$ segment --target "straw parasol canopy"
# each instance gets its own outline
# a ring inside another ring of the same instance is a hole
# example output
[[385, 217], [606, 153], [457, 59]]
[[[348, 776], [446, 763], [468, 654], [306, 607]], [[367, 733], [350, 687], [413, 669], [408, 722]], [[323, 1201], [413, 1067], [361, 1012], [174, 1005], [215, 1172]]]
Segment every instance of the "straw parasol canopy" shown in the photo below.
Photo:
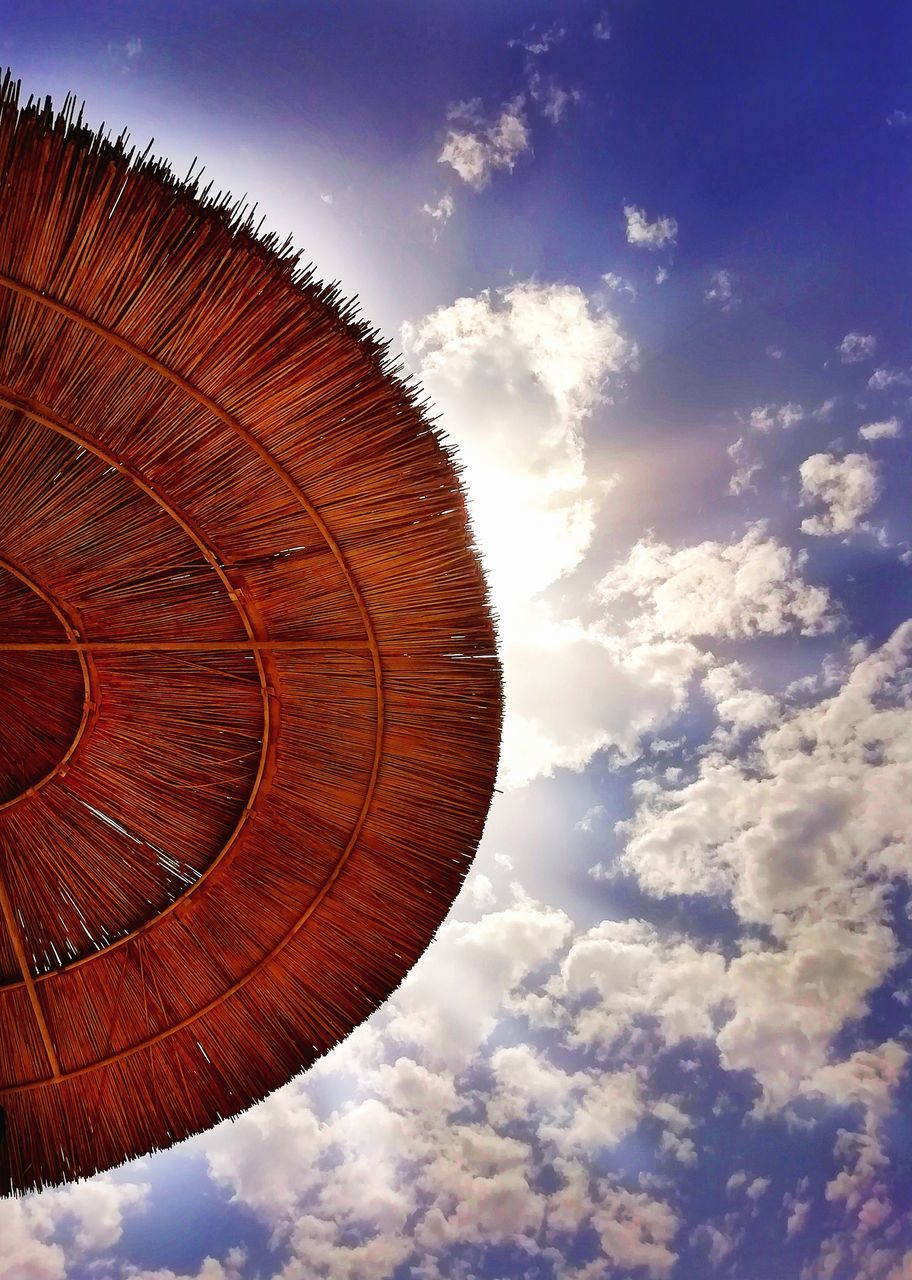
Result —
[[48, 102], [18, 106], [18, 86], [7, 76], [0, 87], [0, 1170], [0, 1191], [19, 1191], [92, 1173], [186, 1137], [250, 1106], [337, 1043], [394, 989], [428, 944], [459, 889], [477, 845], [493, 789], [500, 736], [501, 690], [492, 619], [454, 459], [410, 386], [394, 371], [376, 334], [273, 237], [259, 237], [248, 212], [84, 126], [71, 101], [56, 115]]

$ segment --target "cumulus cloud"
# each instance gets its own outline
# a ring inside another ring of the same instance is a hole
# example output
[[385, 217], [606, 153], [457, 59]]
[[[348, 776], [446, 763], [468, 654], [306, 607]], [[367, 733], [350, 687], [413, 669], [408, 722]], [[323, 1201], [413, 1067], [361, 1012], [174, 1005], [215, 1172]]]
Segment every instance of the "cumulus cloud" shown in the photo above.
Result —
[[790, 1240], [803, 1232], [807, 1225], [811, 1210], [811, 1202], [807, 1200], [802, 1200], [790, 1196], [786, 1197], [785, 1207], [789, 1210], [786, 1225], [786, 1239]]
[[574, 286], [527, 283], [460, 299], [402, 330], [405, 352], [439, 408], [467, 468], [472, 516], [484, 556], [501, 625], [507, 698], [502, 782], [513, 787], [558, 767], [580, 768], [598, 748], [613, 745], [623, 752], [634, 751], [640, 735], [681, 705], [681, 689], [693, 668], [694, 656], [682, 646], [634, 650], [616, 645], [605, 632], [558, 615], [541, 597], [547, 589], [581, 565], [592, 543], [597, 511], [611, 485], [589, 476], [583, 437], [585, 421], [636, 360], [636, 348], [613, 315]]
[[459, 126], [449, 130], [438, 160], [451, 166], [463, 181], [479, 191], [487, 186], [494, 171], [512, 171], [518, 159], [531, 149], [531, 136], [525, 116], [523, 96], [504, 105], [496, 119], [488, 121], [480, 114], [480, 103], [460, 104], [450, 110], [450, 119]]
[[[669, 1204], [594, 1176], [597, 1159], [637, 1129], [647, 1107], [639, 1073], [629, 1068], [565, 1070], [544, 1050], [516, 1039], [485, 1056], [484, 1035], [492, 1021], [473, 1009], [478, 1001], [490, 1014], [544, 964], [550, 969], [566, 948], [570, 922], [520, 896], [513, 907], [468, 925], [451, 922], [408, 983], [371, 1022], [318, 1066], [317, 1086], [348, 1077], [356, 1083], [329, 1113], [320, 1114], [312, 1095], [313, 1075], [280, 1091], [254, 1110], [198, 1140], [206, 1152], [212, 1177], [229, 1193], [272, 1225], [274, 1243], [283, 1242], [289, 1257], [284, 1275], [351, 1280], [381, 1280], [406, 1263], [422, 1276], [448, 1275], [451, 1258], [472, 1245], [516, 1250], [516, 1258], [559, 1256], [567, 1234], [591, 1226], [609, 1257], [663, 1276], [675, 1260], [672, 1244], [680, 1223]], [[482, 1107], [466, 1118], [467, 1090], [457, 1087], [458, 1072], [467, 1067], [489, 1071], [492, 1081]], [[462, 1025], [440, 1024], [440, 981], [459, 972]], [[686, 1161], [689, 1118], [671, 1103], [657, 1102], [654, 1116], [679, 1142]], [[550, 1165], [561, 1184], [550, 1192], [543, 1187], [543, 1171]], [[418, 976], [430, 960], [431, 974]]]
[[638, 1019], [655, 1020], [666, 1043], [673, 1046], [685, 1038], [710, 1036], [713, 1032], [713, 1008], [724, 998], [722, 984], [726, 967], [722, 958], [713, 952], [700, 950], [685, 939], [664, 939], [645, 921], [606, 921], [574, 940], [548, 990], [552, 997], [562, 1001], [595, 993], [600, 997], [596, 1004], [584, 1004], [575, 1017], [571, 1036], [575, 1043], [609, 1049]]
[[26, 1207], [20, 1200], [5, 1199], [0, 1202], [0, 1240], [2, 1244], [0, 1255], [0, 1280], [23, 1280], [24, 1276], [31, 1280], [66, 1280], [66, 1261], [63, 1249], [59, 1244], [49, 1243], [37, 1232]]
[[652, 222], [648, 221], [645, 211], [633, 205], [625, 205], [624, 212], [626, 223], [626, 235], [628, 243], [636, 247], [654, 251], [669, 246], [673, 246], [677, 243], [678, 225], [676, 219], [670, 216], [661, 216]]
[[143, 1269], [128, 1264], [122, 1272], [122, 1280], [245, 1280], [248, 1273], [246, 1252], [241, 1248], [230, 1249], [222, 1261], [212, 1257], [205, 1257], [199, 1268], [190, 1273], [177, 1273], [168, 1268]]
[[811, 1096], [823, 1096], [837, 1105], [861, 1107], [867, 1119], [872, 1116], [880, 1119], [891, 1111], [894, 1093], [907, 1067], [909, 1055], [907, 1049], [894, 1040], [889, 1040], [874, 1049], [857, 1051], [844, 1061], [819, 1067], [803, 1084], [801, 1091]]
[[473, 516], [501, 611], [514, 600], [527, 600], [578, 565], [591, 541], [596, 496], [587, 476], [582, 428], [612, 378], [620, 376], [636, 360], [636, 349], [611, 313], [597, 309], [578, 287], [527, 283], [463, 298], [402, 329], [404, 350], [443, 414], [445, 425], [458, 444], [469, 474]]
[[861, 333], [852, 331], [846, 334], [838, 346], [841, 361], [846, 364], [860, 363], [872, 356], [876, 349], [876, 339], [874, 335]]
[[[571, 922], [562, 911], [548, 909], [523, 900], [500, 912], [487, 915], [474, 925], [452, 920], [444, 926], [419, 967], [413, 970], [400, 990], [387, 1025], [387, 1035], [405, 1045], [419, 1047], [428, 1063], [454, 1071], [462, 1068], [492, 1030], [503, 996], [528, 974], [554, 957], [570, 932]], [[443, 1002], [435, 997], [452, 973], [459, 973], [461, 1000]]]
[[806, 409], [800, 404], [789, 402], [781, 404], [771, 403], [755, 406], [749, 413], [749, 423], [751, 430], [763, 434], [769, 434], [775, 431], [788, 430], [802, 421], [809, 420], [820, 422], [828, 422], [838, 401], [834, 398], [829, 398], [814, 408]]
[[839, 459], [828, 453], [818, 453], [804, 460], [799, 469], [801, 480], [801, 499], [804, 504], [822, 503], [827, 509], [825, 513], [803, 519], [801, 527], [805, 533], [818, 536], [826, 536], [853, 532], [877, 501], [881, 491], [879, 465], [866, 454], [850, 453]]
[[627, 556], [600, 581], [599, 594], [608, 603], [630, 596], [643, 607], [630, 624], [637, 635], [678, 639], [694, 637], [742, 638], [795, 631], [811, 635], [831, 630], [835, 623], [827, 590], [807, 583], [802, 575], [807, 560], [768, 534], [764, 523], [752, 524], [739, 540], [726, 543], [709, 541], [677, 549], [648, 537], [638, 541]]
[[691, 1242], [695, 1245], [702, 1245], [706, 1248], [709, 1263], [714, 1268], [718, 1267], [734, 1250], [740, 1242], [740, 1236], [733, 1233], [728, 1223], [719, 1224], [710, 1222], [700, 1224], [691, 1232]]
[[885, 368], [877, 368], [869, 378], [867, 385], [870, 390], [883, 391], [896, 386], [909, 386], [911, 381], [908, 374], [902, 370], [892, 370]]
[[739, 305], [740, 300], [736, 292], [736, 278], [732, 272], [722, 268], [712, 274], [709, 285], [703, 294], [704, 302], [718, 306], [724, 312], [730, 311]]
[[[129, 1182], [115, 1182], [105, 1175], [17, 1200], [0, 1200], [0, 1280], [71, 1280], [74, 1265], [91, 1267], [88, 1257], [109, 1249], [121, 1239], [125, 1216], [146, 1207], [149, 1185]], [[61, 1243], [65, 1238], [69, 1241], [66, 1251]]]
[[897, 439], [901, 434], [900, 420], [894, 416], [888, 419], [863, 424], [859, 429], [859, 437], [864, 440]]
[[787, 430], [804, 419], [806, 415], [802, 406], [795, 403], [789, 402], [781, 405], [771, 404], [757, 406], [751, 410], [749, 418], [751, 430], [767, 434], [775, 430]]
[[703, 679], [703, 689], [714, 704], [718, 720], [736, 733], [758, 729], [772, 722], [778, 714], [779, 706], [777, 699], [753, 687], [748, 680], [746, 671], [739, 662], [713, 667]]
[[728, 897], [742, 922], [770, 929], [775, 944], [751, 943], [729, 964], [722, 987], [734, 1011], [715, 1037], [728, 1070], [751, 1069], [763, 1089], [766, 1106], [782, 1106], [802, 1089], [846, 1097], [884, 1087], [876, 1082], [899, 1065], [895, 1054], [880, 1065], [864, 1057], [827, 1074], [829, 1046], [845, 1021], [863, 1015], [867, 994], [884, 980], [897, 958], [895, 937], [885, 920], [884, 880], [907, 873], [903, 850], [912, 818], [912, 808], [901, 800], [912, 755], [912, 720], [907, 713], [912, 625], [902, 626], [880, 650], [856, 659], [838, 692], [809, 707], [783, 711], [741, 760], [711, 751], [703, 760], [696, 778], [680, 786], [646, 792], [628, 832], [621, 863], [652, 894], [720, 894]]
[[592, 1218], [592, 1225], [598, 1234], [603, 1252], [619, 1268], [643, 1268], [650, 1277], [662, 1277], [668, 1274], [677, 1260], [677, 1255], [670, 1247], [680, 1226], [680, 1221], [668, 1204], [653, 1200], [641, 1193], [633, 1193], [618, 1187], [606, 1187], [597, 1210]]

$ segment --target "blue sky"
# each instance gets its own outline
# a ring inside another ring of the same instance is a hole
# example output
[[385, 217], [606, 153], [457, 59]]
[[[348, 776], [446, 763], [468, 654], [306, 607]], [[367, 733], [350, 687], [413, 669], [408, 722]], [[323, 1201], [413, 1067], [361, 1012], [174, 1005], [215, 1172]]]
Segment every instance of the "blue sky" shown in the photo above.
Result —
[[908, 506], [912, 396], [908, 214], [912, 160], [912, 10], [893, 4], [537, 3], [36, 4], [3, 13], [0, 54], [29, 93], [84, 96], [89, 120], [149, 141], [184, 173], [196, 155], [215, 184], [256, 200], [269, 228], [291, 234], [322, 277], [341, 280], [422, 382], [464, 459], [476, 528], [499, 615], [508, 694], [502, 778], [473, 873], [436, 941], [398, 994], [333, 1055], [235, 1123], [87, 1183], [0, 1205], [0, 1280], [704, 1280], [908, 1280], [912, 1275], [912, 1086], [908, 1079], [912, 959], [908, 835], [912, 814], [912, 522]]

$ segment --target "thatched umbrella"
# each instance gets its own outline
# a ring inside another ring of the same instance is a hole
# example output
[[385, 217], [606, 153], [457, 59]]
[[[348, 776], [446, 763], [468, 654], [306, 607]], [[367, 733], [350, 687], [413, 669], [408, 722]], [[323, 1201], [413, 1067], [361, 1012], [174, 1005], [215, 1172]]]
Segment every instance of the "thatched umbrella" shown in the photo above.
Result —
[[166, 166], [87, 130], [70, 102], [56, 115], [48, 102], [18, 107], [18, 86], [7, 77], [0, 89], [0, 1102], [6, 1125], [0, 1151], [0, 1190], [21, 1190], [87, 1174], [181, 1139], [247, 1107], [315, 1060], [379, 1005], [421, 955], [456, 895], [477, 845], [493, 788], [500, 731], [500, 679], [492, 621], [453, 457], [374, 332], [273, 237], [260, 238], [244, 210], [174, 178]]

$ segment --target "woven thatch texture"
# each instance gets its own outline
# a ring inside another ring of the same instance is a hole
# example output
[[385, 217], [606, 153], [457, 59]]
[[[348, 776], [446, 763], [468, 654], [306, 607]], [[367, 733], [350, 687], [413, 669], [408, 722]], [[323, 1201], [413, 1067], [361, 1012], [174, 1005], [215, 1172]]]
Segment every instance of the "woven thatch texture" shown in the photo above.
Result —
[[258, 239], [242, 212], [174, 180], [167, 170], [83, 130], [70, 108], [17, 107], [15, 86], [5, 82], [0, 107], [0, 1104], [7, 1114], [0, 1187], [17, 1190], [91, 1172], [186, 1136], [250, 1105], [338, 1041], [395, 988], [443, 920], [476, 848], [493, 787], [500, 731], [500, 678], [492, 622], [454, 462], [411, 390], [387, 365], [383, 348], [332, 289], [316, 284], [285, 246]]

